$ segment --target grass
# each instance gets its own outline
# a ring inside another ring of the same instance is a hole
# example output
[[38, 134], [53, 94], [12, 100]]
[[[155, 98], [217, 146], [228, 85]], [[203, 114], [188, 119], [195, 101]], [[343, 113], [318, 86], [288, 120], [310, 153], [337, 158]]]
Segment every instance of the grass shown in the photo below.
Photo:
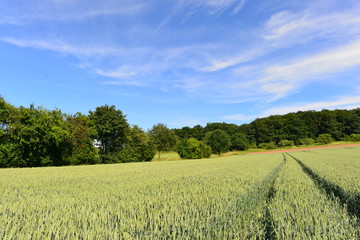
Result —
[[271, 216], [273, 223], [273, 228], [277, 239], [356, 239], [360, 231], [355, 227], [356, 219], [348, 215], [345, 207], [337, 201], [328, 198], [322, 189], [317, 187], [314, 181], [308, 176], [304, 172], [301, 167], [294, 159], [287, 157], [287, 161], [274, 185], [274, 196], [269, 206]]
[[273, 172], [281, 162], [281, 155], [270, 155], [265, 157], [245, 156], [239, 160], [237, 156], [212, 159], [198, 160], [103, 165], [14, 169], [0, 169], [0, 239], [244, 239], [262, 239], [265, 233], [263, 221], [266, 201], [266, 191], [269, 179], [273, 178]]
[[[326, 146], [334, 146], [350, 144], [360, 144], [360, 142], [351, 142], [341, 141], [338, 141], [327, 144], [318, 144], [316, 143], [312, 145], [304, 145], [289, 147], [278, 148], [270, 150], [263, 149], [259, 148], [251, 148], [245, 151], [231, 151], [224, 153], [219, 156], [218, 154], [212, 154], [210, 158], [226, 157], [231, 156], [244, 155], [248, 153], [257, 152], [264, 152], [275, 151], [284, 150], [295, 149], [308, 148], [312, 148]], [[182, 160], [178, 154], [174, 151], [168, 151], [170, 152], [163, 153], [160, 158], [160, 160], [158, 160], [157, 155], [156, 155], [152, 161], [164, 161]]]
[[[229, 156], [195, 160], [149, 162], [105, 165], [12, 169], [0, 169], [0, 239], [8, 240], [13, 239], [143, 239], [359, 239], [359, 226], [355, 224], [356, 218], [346, 211], [346, 205], [328, 195], [302, 169], [296, 161], [289, 158], [284, 162], [284, 155], [279, 153], [256, 155], [235, 153]], [[292, 153], [319, 175], [343, 188], [350, 199], [359, 189], [359, 166], [360, 147], [345, 147], [340, 148], [309, 150]], [[174, 151], [163, 157], [170, 159], [175, 157]]]

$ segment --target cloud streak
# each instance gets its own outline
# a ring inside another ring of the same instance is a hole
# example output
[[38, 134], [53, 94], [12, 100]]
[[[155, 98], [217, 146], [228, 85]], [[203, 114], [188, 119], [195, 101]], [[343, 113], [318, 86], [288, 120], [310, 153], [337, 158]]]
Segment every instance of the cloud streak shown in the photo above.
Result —
[[360, 96], [340, 96], [330, 101], [308, 102], [297, 103], [286, 106], [274, 107], [256, 115], [235, 114], [222, 117], [222, 119], [238, 121], [245, 121], [245, 122], [254, 120], [257, 118], [267, 117], [273, 115], [281, 115], [293, 112], [314, 110], [319, 111], [325, 109], [354, 109], [360, 107]]
[[[136, 16], [136, 24], [129, 26], [122, 22], [123, 18], [113, 18], [122, 26], [110, 25], [106, 36], [96, 33], [82, 36], [73, 33], [57, 38], [36, 34], [28, 36], [6, 37], [0, 35], [0, 40], [16, 46], [46, 50], [74, 56], [79, 59], [79, 64], [92, 73], [105, 78], [104, 82], [109, 85], [125, 84], [140, 86], [149, 86], [174, 92], [180, 91], [213, 101], [232, 103], [261, 100], [269, 102], [278, 100], [296, 91], [307, 84], [316, 81], [321, 81], [331, 74], [345, 72], [358, 67], [360, 63], [360, 7], [338, 11], [320, 11], [316, 3], [311, 6], [297, 12], [288, 10], [274, 13], [258, 25], [250, 32], [243, 33], [248, 28], [240, 29], [241, 24], [230, 27], [231, 35], [222, 38], [212, 27], [198, 33], [184, 27], [185, 22], [179, 23], [173, 28], [169, 24], [179, 18], [189, 18], [196, 13], [203, 14], [199, 26], [203, 25], [204, 14], [209, 22], [215, 23], [221, 14], [229, 16], [236, 15], [250, 3], [245, 0], [215, 0], [207, 1], [183, 0], [167, 5], [155, 20], [148, 18], [150, 13], [160, 5], [158, 1], [150, 1], [144, 4], [139, 1], [119, 1], [108, 0], [101, 3], [85, 4], [80, 0], [74, 1], [44, 1], [49, 7], [46, 14], [42, 14], [38, 3], [29, 3], [28, 9], [18, 16], [3, 15], [0, 21], [16, 22], [37, 20], [68, 21], [84, 20], [84, 25], [92, 18], [100, 16]], [[303, 48], [301, 54], [295, 49], [306, 42], [310, 45], [309, 49]], [[246, 34], [252, 40], [243, 45]], [[276, 54], [286, 50], [286, 55]], [[173, 12], [167, 13], [170, 8]], [[69, 6], [75, 6], [74, 10]]]
[[[113, 15], [118, 16], [130, 16], [135, 14], [139, 14], [145, 9], [145, 4], [138, 1], [130, 1], [126, 0], [121, 2], [112, 0], [96, 1], [84, 1], [80, 0], [68, 1], [53, 1], [42, 0], [36, 1], [18, 2], [14, 1], [7, 6], [0, 7], [0, 24], [19, 25], [23, 25], [31, 23], [34, 21], [45, 21], [66, 22], [83, 21], [87, 19], [103, 16], [109, 16]], [[10, 12], [12, 13], [11, 15], [7, 14]]]
[[264, 93], [274, 94], [274, 100], [275, 100], [287, 95], [293, 90], [297, 88], [302, 83], [316, 80], [321, 80], [330, 74], [341, 72], [354, 67], [360, 66], [360, 39], [345, 45], [341, 46], [336, 49], [327, 51], [313, 56], [309, 56], [303, 59], [301, 59], [290, 64], [278, 65], [274, 65], [267, 67], [264, 71], [264, 77], [257, 81]]

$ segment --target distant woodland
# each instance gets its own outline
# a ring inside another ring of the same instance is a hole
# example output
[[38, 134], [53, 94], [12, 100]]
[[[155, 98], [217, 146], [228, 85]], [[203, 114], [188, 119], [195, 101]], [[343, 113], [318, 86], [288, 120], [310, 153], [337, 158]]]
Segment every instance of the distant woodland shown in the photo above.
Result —
[[296, 145], [311, 145], [316, 142], [321, 144], [339, 140], [350, 141], [360, 141], [360, 108], [349, 110], [334, 110], [308, 111], [278, 115], [257, 119], [250, 123], [241, 125], [222, 123], [209, 123], [205, 126], [184, 127], [179, 129], [170, 129], [164, 124], [158, 123], [146, 132], [136, 125], [130, 125], [122, 111], [108, 105], [100, 106], [86, 114], [77, 113], [72, 115], [65, 114], [59, 109], [49, 110], [39, 106], [16, 107], [9, 103], [2, 97], [0, 97], [0, 167], [29, 167], [52, 166], [107, 163], [150, 161], [157, 155], [158, 159], [162, 153], [171, 150], [178, 152], [181, 158], [206, 158], [212, 154], [221, 154], [230, 150], [246, 150], [250, 148], [259, 148], [272, 149], [278, 147], [290, 147]]

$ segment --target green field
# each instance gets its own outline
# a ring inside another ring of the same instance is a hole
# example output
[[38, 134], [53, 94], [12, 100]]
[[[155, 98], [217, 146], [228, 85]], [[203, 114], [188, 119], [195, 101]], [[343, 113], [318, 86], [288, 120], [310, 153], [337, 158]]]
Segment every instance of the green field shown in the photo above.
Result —
[[360, 185], [360, 147], [344, 147], [340, 148], [293, 152], [288, 154], [274, 153], [255, 155], [239, 155], [199, 160], [171, 161], [85, 166], [12, 169], [0, 169], [0, 239], [360, 239], [358, 218]]

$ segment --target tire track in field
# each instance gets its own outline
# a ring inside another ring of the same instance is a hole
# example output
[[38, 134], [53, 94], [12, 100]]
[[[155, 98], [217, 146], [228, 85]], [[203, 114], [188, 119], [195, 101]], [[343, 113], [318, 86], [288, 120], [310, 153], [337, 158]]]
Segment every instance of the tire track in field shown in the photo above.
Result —
[[276, 190], [274, 186], [279, 173], [283, 166], [285, 165], [286, 161], [286, 157], [284, 153], [282, 153], [283, 157], [283, 161], [282, 162], [277, 169], [275, 169], [273, 177], [271, 180], [267, 195], [266, 204], [267, 202], [265, 213], [264, 225], [265, 227], [265, 239], [269, 240], [273, 240], [277, 239], [276, 236], [274, 228], [274, 222], [270, 212], [269, 205], [274, 197], [276, 193]]
[[290, 154], [286, 153], [289, 156], [298, 162], [298, 163], [306, 174], [311, 177], [311, 178], [319, 188], [324, 190], [328, 194], [329, 198], [336, 201], [338, 199], [340, 203], [347, 206], [347, 210], [350, 215], [356, 217], [359, 222], [360, 216], [360, 195], [345, 191], [345, 190], [335, 183], [331, 182], [324, 178], [319, 175], [306, 165], [299, 159], [296, 158]]

